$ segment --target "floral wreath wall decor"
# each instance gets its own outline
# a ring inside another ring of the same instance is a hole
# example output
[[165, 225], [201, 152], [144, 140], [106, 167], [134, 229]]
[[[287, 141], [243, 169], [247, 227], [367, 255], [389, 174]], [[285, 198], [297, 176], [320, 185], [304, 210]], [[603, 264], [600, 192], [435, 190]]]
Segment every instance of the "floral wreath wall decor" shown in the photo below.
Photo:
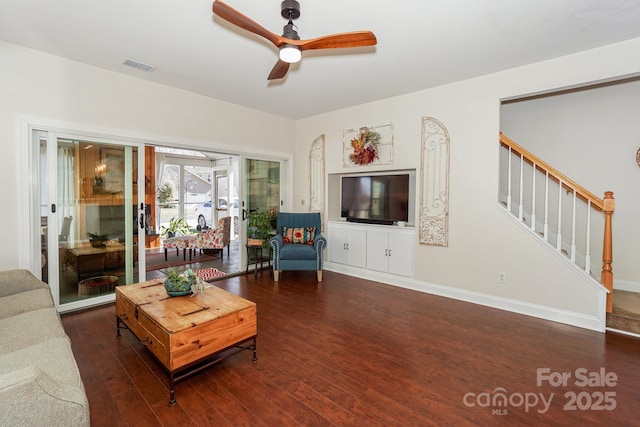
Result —
[[359, 129], [360, 130], [356, 138], [351, 139], [351, 146], [353, 149], [353, 153], [348, 157], [355, 165], [367, 165], [379, 158], [377, 146], [379, 144], [380, 138], [379, 133], [372, 131], [365, 127]]
[[389, 164], [393, 162], [393, 128], [391, 123], [381, 125], [347, 130], [343, 131], [343, 162], [345, 166], [361, 166], [381, 164]]

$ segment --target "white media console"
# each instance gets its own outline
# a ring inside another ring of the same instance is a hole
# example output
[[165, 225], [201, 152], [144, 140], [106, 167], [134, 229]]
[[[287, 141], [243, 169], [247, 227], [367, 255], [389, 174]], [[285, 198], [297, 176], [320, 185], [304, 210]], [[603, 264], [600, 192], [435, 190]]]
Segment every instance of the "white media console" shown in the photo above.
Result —
[[406, 227], [364, 224], [341, 221], [329, 221], [327, 242], [328, 252], [328, 261], [350, 268], [353, 273], [357, 273], [357, 269], [362, 269], [394, 275], [412, 278], [414, 267], [414, 255], [415, 227]]

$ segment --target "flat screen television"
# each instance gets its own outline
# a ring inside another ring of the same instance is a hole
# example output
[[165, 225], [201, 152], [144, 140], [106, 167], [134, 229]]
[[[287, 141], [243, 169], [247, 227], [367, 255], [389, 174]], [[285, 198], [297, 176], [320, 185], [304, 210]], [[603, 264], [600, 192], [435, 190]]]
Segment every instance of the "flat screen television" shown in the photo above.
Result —
[[399, 174], [363, 175], [353, 176], [343, 176], [341, 184], [341, 217], [348, 221], [355, 222], [390, 225], [398, 221], [409, 222], [410, 204], [410, 173], [401, 173]]

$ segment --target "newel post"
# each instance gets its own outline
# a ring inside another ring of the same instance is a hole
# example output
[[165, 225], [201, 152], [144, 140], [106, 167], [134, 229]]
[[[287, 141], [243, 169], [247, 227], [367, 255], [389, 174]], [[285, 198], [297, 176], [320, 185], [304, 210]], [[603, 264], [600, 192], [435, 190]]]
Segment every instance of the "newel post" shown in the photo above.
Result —
[[606, 191], [604, 198], [603, 211], [605, 216], [604, 229], [603, 258], [603, 263], [601, 275], [601, 284], [607, 288], [610, 292], [607, 296], [607, 300], [606, 311], [610, 313], [613, 307], [613, 273], [611, 264], [612, 264], [613, 253], [612, 230], [612, 216], [615, 209], [615, 200], [611, 191]]

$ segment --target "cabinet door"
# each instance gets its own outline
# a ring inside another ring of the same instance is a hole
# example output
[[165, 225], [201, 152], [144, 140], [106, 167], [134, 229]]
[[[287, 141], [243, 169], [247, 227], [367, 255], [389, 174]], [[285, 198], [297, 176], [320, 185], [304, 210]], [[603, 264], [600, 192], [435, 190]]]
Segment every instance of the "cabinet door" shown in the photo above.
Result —
[[367, 263], [367, 231], [364, 230], [351, 228], [347, 232], [347, 244], [346, 248], [347, 256], [347, 263], [352, 266], [356, 267], [365, 268]]
[[396, 232], [389, 232], [388, 241], [388, 273], [405, 276], [413, 276], [414, 244], [414, 237], [412, 233]]
[[327, 240], [328, 252], [328, 258], [330, 262], [334, 262], [344, 264], [348, 263], [346, 246], [347, 244], [347, 229], [346, 227], [331, 225], [329, 229], [329, 235]]
[[385, 272], [388, 272], [388, 246], [389, 232], [385, 231], [371, 230], [367, 230], [367, 256], [366, 261], [368, 269]]

